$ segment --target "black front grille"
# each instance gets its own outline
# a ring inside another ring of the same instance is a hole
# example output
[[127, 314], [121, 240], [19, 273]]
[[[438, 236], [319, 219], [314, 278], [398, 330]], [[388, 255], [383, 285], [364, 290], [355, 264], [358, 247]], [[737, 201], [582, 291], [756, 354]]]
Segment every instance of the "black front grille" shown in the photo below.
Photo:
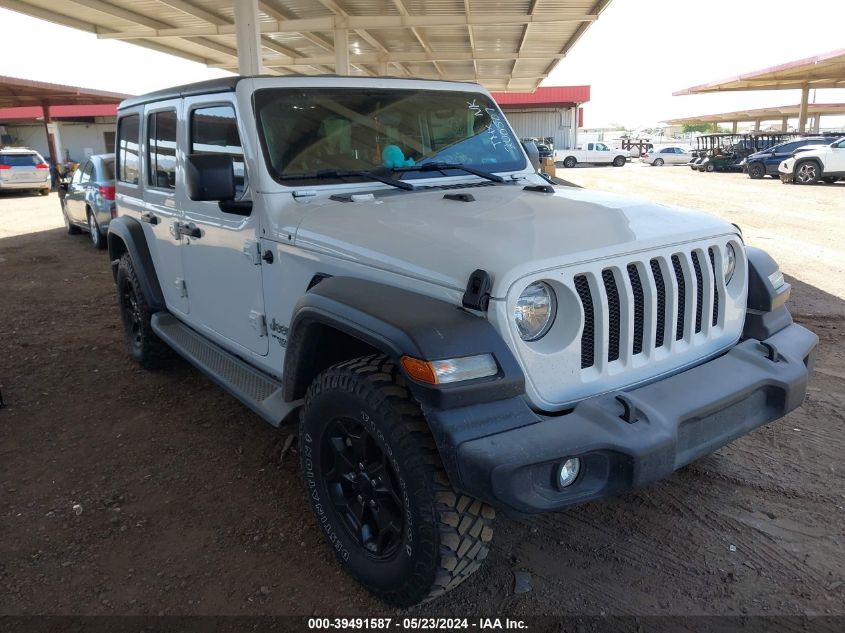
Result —
[[633, 354], [641, 354], [643, 345], [644, 313], [644, 293], [638, 270], [636, 264], [628, 264], [627, 270], [632, 288], [634, 303], [634, 339], [632, 348]]
[[574, 278], [575, 288], [578, 294], [582, 304], [584, 313], [584, 326], [581, 341], [581, 369], [592, 367], [595, 362], [594, 357], [595, 335], [595, 321], [593, 300], [588, 280], [585, 275], [579, 275]]
[[613, 272], [609, 269], [602, 270], [602, 277], [607, 296], [608, 306], [609, 337], [608, 354], [608, 361], [618, 360], [620, 353], [621, 320], [620, 311], [620, 303], [617, 286]]
[[708, 251], [713, 273], [714, 286], [713, 289], [713, 300], [712, 325], [716, 326], [718, 322], [719, 302], [719, 296], [716, 271], [715, 262], [715, 256], [713, 248], [709, 248]]
[[686, 292], [683, 272], [678, 255], [673, 255], [671, 258], [678, 288], [677, 299], [677, 322], [675, 336], [676, 340], [682, 340], [684, 333], [685, 303]]
[[[600, 294], [600, 287], [591, 287], [588, 273], [574, 276], [574, 286], [583, 307], [584, 323], [581, 340], [581, 368], [585, 369], [608, 362], [648, 353], [654, 349], [665, 348], [670, 345], [673, 336], [679, 341], [692, 334], [702, 332], [705, 322], [719, 324], [720, 291], [715, 279], [717, 265], [716, 246], [704, 252], [688, 251], [665, 258], [659, 257], [603, 269], [600, 280], [593, 278], [592, 284], [603, 284], [605, 295]], [[705, 281], [712, 283], [713, 307], [711, 316], [709, 305], [705, 311]], [[694, 274], [697, 281], [697, 297], [686, 296]], [[687, 310], [693, 310], [688, 328], [685, 322]], [[673, 292], [672, 279], [674, 273], [677, 292]], [[707, 256], [714, 274], [707, 268]], [[676, 326], [672, 328], [672, 318], [677, 318]], [[600, 329], [607, 323], [605, 333]], [[645, 334], [653, 335], [653, 340]]]
[[651, 270], [655, 281], [657, 297], [656, 332], [655, 333], [655, 347], [659, 348], [663, 346], [666, 326], [666, 287], [658, 259], [651, 259], [650, 264]]
[[695, 333], [700, 333], [702, 328], [703, 294], [703, 276], [699, 259], [697, 252], [692, 252], [692, 260], [697, 283], [696, 315], [695, 316]]

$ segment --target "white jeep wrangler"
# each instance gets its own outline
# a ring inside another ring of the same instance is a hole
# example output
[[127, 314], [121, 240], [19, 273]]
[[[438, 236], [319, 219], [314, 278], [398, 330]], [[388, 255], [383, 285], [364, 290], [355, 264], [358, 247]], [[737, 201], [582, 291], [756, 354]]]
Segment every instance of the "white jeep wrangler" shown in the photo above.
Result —
[[241, 77], [184, 86], [127, 100], [119, 108], [116, 169], [118, 217], [109, 225], [108, 244], [130, 354], [147, 369], [166, 365], [173, 349], [274, 425], [297, 422], [305, 487], [319, 525], [342, 566], [377, 596], [407, 606], [450, 590], [477, 569], [490, 548], [495, 507], [516, 514], [555, 511], [652, 482], [800, 406], [818, 338], [792, 320], [784, 304], [790, 292], [774, 261], [761, 251], [745, 247], [740, 229], [708, 215], [581, 189], [551, 186], [537, 172], [489, 93], [475, 84], [379, 78]]

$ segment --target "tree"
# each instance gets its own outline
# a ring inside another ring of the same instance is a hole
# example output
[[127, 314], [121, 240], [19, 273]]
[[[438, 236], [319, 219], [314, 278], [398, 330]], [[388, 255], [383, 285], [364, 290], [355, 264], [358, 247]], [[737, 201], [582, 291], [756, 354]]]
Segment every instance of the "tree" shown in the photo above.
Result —
[[704, 123], [692, 124], [688, 123], [682, 125], [682, 133], [699, 133], [710, 132], [713, 126], [709, 123]]

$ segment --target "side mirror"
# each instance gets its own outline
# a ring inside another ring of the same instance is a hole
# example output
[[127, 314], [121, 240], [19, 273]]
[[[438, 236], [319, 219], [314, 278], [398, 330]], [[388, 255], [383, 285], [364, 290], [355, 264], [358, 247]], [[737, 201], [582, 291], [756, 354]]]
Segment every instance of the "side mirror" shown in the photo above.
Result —
[[196, 201], [233, 201], [236, 195], [233, 162], [231, 155], [221, 154], [191, 154], [186, 157], [185, 185], [187, 194], [190, 199]]
[[536, 172], [540, 172], [540, 160], [539, 151], [535, 142], [531, 141], [523, 141], [522, 145], [530, 161]]

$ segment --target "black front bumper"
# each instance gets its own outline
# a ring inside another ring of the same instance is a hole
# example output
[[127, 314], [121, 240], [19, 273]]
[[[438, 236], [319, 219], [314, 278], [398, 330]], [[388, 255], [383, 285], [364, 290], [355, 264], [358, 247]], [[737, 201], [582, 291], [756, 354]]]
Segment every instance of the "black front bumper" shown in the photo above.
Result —
[[[427, 412], [454, 487], [496, 506], [520, 513], [554, 511], [653, 482], [762, 425], [781, 417], [802, 404], [817, 342], [817, 335], [794, 323], [762, 342], [748, 339], [716, 359], [654, 383], [625, 392], [616, 392], [584, 400], [569, 414], [545, 418], [530, 410], [521, 397], [451, 410]], [[561, 490], [556, 486], [557, 471], [563, 460], [579, 456], [582, 470], [575, 483]]]

